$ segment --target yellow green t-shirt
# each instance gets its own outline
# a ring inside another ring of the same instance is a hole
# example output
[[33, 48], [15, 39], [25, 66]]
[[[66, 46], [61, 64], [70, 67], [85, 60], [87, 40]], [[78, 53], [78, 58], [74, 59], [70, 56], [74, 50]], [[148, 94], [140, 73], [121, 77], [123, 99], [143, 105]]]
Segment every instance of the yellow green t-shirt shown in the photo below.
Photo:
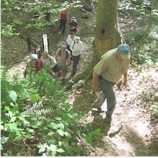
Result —
[[104, 54], [101, 58], [101, 59], [98, 64], [94, 67], [94, 71], [96, 72], [98, 76], [100, 75], [105, 79], [111, 82], [117, 82], [121, 77], [125, 72], [126, 74], [127, 69], [129, 68], [130, 60], [131, 59], [125, 59], [121, 61], [117, 58], [116, 54], [117, 50], [117, 48], [110, 50]]

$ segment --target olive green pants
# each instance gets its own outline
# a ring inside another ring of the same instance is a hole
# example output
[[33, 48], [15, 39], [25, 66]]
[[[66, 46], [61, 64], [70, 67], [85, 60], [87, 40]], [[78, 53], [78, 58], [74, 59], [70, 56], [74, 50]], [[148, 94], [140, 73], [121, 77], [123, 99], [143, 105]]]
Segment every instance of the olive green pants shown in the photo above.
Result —
[[107, 98], [107, 111], [106, 113], [107, 117], [110, 117], [110, 119], [115, 109], [116, 105], [116, 99], [115, 94], [113, 90], [114, 83], [106, 80], [102, 77], [99, 77], [99, 84], [100, 88], [103, 92], [105, 96], [104, 96], [106, 100]]

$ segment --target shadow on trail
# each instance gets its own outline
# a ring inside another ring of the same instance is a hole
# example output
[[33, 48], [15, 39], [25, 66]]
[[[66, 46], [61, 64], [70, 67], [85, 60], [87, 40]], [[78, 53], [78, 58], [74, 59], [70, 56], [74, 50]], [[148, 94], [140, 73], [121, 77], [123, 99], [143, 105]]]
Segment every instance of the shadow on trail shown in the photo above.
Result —
[[150, 152], [150, 156], [158, 156], [158, 140], [156, 140], [150, 144], [149, 147]]
[[134, 152], [136, 156], [155, 156], [158, 152], [158, 151], [155, 150], [158, 149], [158, 144], [154, 144], [154, 143], [150, 145], [150, 147], [146, 145], [145, 144], [140, 136], [132, 129], [127, 126], [126, 127], [126, 132], [125, 136], [126, 140], [131, 146], [132, 147]]
[[73, 104], [75, 105], [73, 106], [76, 112], [79, 111], [85, 113], [85, 114], [92, 110], [93, 106], [91, 105], [93, 104], [95, 95], [94, 94], [90, 94], [91, 86], [89, 83], [87, 86], [86, 84], [86, 89], [81, 87], [82, 88], [76, 88], [76, 90], [78, 93], [76, 98], [75, 99], [74, 103]]

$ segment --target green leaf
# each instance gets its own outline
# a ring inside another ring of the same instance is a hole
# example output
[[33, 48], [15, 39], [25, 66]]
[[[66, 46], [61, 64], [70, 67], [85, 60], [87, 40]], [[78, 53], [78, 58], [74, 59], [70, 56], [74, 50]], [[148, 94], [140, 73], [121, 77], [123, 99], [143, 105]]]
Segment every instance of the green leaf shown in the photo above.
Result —
[[16, 123], [8, 123], [10, 124], [5, 124], [5, 129], [6, 127], [8, 132], [13, 131], [14, 131], [18, 130], [17, 125]]
[[39, 154], [40, 153], [44, 152], [47, 146], [46, 144], [40, 144], [36, 146], [39, 148], [40, 148], [39, 150]]
[[23, 123], [24, 127], [28, 126], [29, 124], [30, 126], [30, 122], [26, 120], [24, 116], [19, 116], [19, 120]]
[[64, 152], [64, 150], [60, 148], [56, 150], [57, 152], [62, 153]]
[[54, 132], [50, 132], [46, 135], [51, 136], [55, 133]]
[[72, 115], [68, 113], [67, 115], [69, 118], [73, 118], [73, 115]]
[[4, 112], [9, 111], [10, 111], [10, 110], [9, 106], [5, 106], [4, 108]]
[[57, 131], [60, 136], [64, 136], [64, 132], [60, 129], [58, 130]]
[[16, 135], [15, 140], [20, 140], [24, 137], [23, 136], [20, 132], [16, 132]]
[[27, 130], [28, 132], [33, 133], [35, 131], [33, 129], [27, 128]]
[[55, 123], [51, 122], [50, 125], [47, 126], [54, 129], [58, 129], [57, 123], [56, 125]]
[[16, 119], [16, 117], [15, 116], [11, 117], [11, 118], [10, 122], [14, 122]]
[[34, 103], [36, 103], [41, 97], [40, 98], [39, 94], [35, 94], [31, 95], [31, 101]]
[[64, 132], [64, 135], [69, 138], [72, 137], [70, 133], [66, 132]]
[[60, 141], [58, 143], [59, 146], [62, 146], [63, 143]]
[[69, 124], [67, 120], [63, 120], [63, 122], [67, 127]]
[[17, 94], [14, 90], [10, 90], [12, 91], [9, 91], [9, 96], [12, 100], [12, 101], [16, 102], [17, 98]]
[[8, 141], [9, 137], [1, 136], [1, 143], [4, 144]]
[[54, 119], [59, 121], [63, 119], [60, 117], [55, 117]]
[[61, 129], [64, 129], [65, 125], [63, 123], [59, 123], [58, 125], [57, 123], [57, 127]]

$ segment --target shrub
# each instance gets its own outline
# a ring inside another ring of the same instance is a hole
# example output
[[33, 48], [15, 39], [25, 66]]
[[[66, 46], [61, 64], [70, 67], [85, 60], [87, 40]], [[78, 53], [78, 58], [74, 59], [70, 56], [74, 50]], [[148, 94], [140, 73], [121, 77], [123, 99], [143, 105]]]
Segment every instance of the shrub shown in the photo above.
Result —
[[1, 126], [2, 134], [1, 140], [2, 146], [2, 155], [7, 156], [17, 156], [21, 155], [25, 156], [36, 155], [57, 156], [64, 155], [82, 155], [86, 151], [78, 145], [77, 137], [77, 133], [80, 127], [78, 121], [81, 116], [73, 112], [73, 108], [70, 104], [66, 103], [67, 96], [65, 90], [61, 87], [61, 83], [48, 74], [45, 70], [41, 70], [38, 74], [30, 74], [29, 78], [22, 79], [18, 79], [18, 77], [14, 76], [13, 79], [7, 76], [4, 68], [2, 68], [1, 78], [2, 86], [2, 104], [1, 108], [2, 114]]

